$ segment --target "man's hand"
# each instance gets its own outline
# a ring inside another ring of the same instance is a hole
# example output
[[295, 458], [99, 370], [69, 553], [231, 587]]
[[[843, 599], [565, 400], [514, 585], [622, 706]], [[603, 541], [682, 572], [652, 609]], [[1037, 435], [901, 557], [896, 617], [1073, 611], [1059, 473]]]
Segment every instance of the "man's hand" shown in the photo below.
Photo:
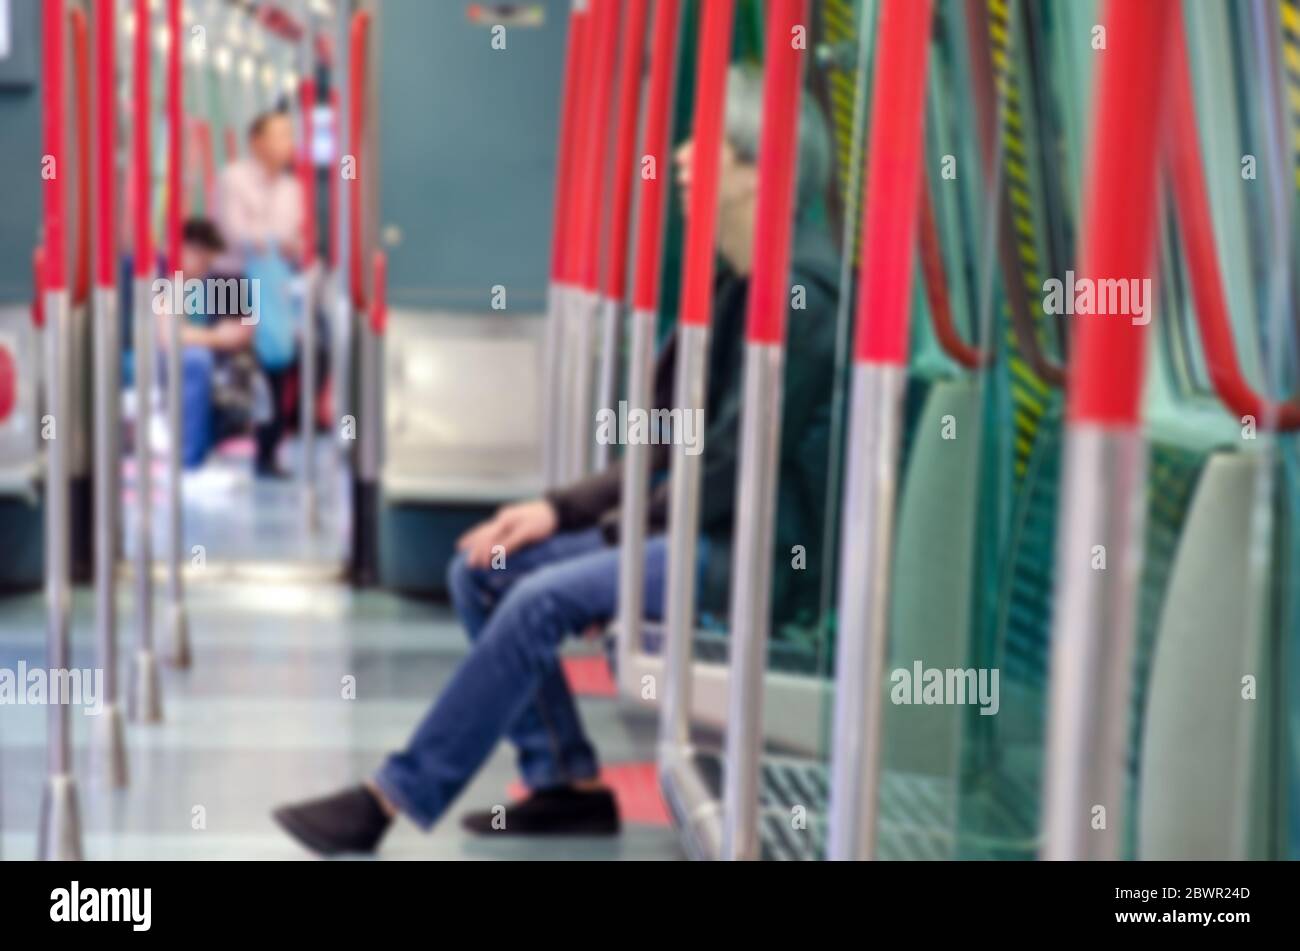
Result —
[[466, 553], [469, 566], [475, 568], [485, 568], [490, 565], [494, 548], [499, 545], [508, 554], [548, 538], [556, 531], [559, 519], [549, 501], [537, 500], [503, 507], [493, 517], [465, 533], [457, 542], [457, 549]]

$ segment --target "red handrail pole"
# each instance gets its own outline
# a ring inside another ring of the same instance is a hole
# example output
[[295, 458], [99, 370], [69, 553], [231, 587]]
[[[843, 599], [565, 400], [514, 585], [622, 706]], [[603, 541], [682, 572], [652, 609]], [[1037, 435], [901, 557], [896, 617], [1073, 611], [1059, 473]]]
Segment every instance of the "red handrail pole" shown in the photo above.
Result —
[[1182, 16], [1174, 13], [1175, 27], [1171, 37], [1170, 120], [1169, 160], [1179, 229], [1188, 262], [1188, 275], [1211, 383], [1222, 401], [1236, 415], [1254, 417], [1261, 425], [1286, 430], [1300, 429], [1300, 408], [1293, 403], [1278, 403], [1260, 396], [1250, 385], [1240, 367], [1221, 275], [1201, 154], [1194, 93]]
[[[1060, 504], [1042, 821], [1042, 858], [1064, 860], [1115, 860], [1121, 857], [1128, 781], [1126, 762], [1145, 496], [1144, 467], [1146, 452], [1140, 422], [1148, 322], [1135, 323], [1130, 313], [1075, 316], [1072, 364], [1068, 382], [1063, 489]], [[1083, 280], [1149, 281], [1153, 272], [1160, 213], [1160, 162], [1164, 145], [1163, 108], [1177, 0], [1108, 0], [1103, 13], [1107, 48], [1100, 60], [1084, 205], [1081, 273]], [[1089, 556], [1099, 548], [1107, 554], [1107, 570], [1096, 570]], [[1098, 806], [1105, 810], [1105, 828], [1093, 825]]]
[[169, 271], [180, 270], [181, 264], [183, 189], [182, 165], [183, 159], [184, 119], [182, 65], [182, 29], [181, 0], [167, 0], [168, 43], [166, 65], [166, 103], [168, 122], [168, 199], [166, 224], [167, 236], [167, 266]]
[[578, 282], [584, 289], [594, 292], [598, 289], [601, 239], [604, 220], [610, 109], [615, 54], [618, 32], [618, 4], [613, 0], [592, 0], [594, 5], [592, 24], [592, 60], [590, 64], [591, 93], [586, 126], [583, 133], [588, 142], [584, 157], [583, 179], [578, 182], [583, 211], [579, 221], [578, 266]]
[[70, 13], [72, 54], [74, 66], [74, 89], [77, 148], [77, 217], [76, 262], [73, 280], [73, 304], [79, 305], [85, 302], [90, 288], [91, 168], [91, 125], [89, 31], [85, 12], [79, 8], [73, 8]]
[[567, 287], [579, 285], [581, 270], [581, 249], [583, 245], [585, 203], [584, 199], [590, 137], [587, 133], [594, 96], [591, 79], [594, 54], [596, 22], [595, 0], [585, 0], [585, 11], [575, 23], [576, 72], [570, 147], [564, 181], [564, 231], [559, 263], [561, 283]]
[[312, 155], [312, 141], [314, 134], [314, 112], [316, 105], [316, 83], [310, 75], [305, 75], [301, 83], [301, 100], [303, 141], [300, 162], [300, 177], [304, 203], [303, 228], [303, 246], [302, 257], [304, 269], [310, 269], [316, 261], [316, 178]]
[[[1095, 280], [1148, 278], [1152, 275], [1159, 206], [1158, 163], [1161, 123], [1153, 121], [1153, 110], [1161, 95], [1168, 60], [1145, 46], [1149, 37], [1161, 35], [1160, 50], [1173, 46], [1163, 32], [1170, 26], [1172, 5], [1165, 0], [1148, 0], [1134, 5], [1110, 0], [1107, 5], [1107, 52], [1097, 82], [1097, 115], [1087, 192], [1081, 276]], [[1072, 338], [1074, 357], [1068, 396], [1068, 421], [1134, 428], [1139, 421], [1148, 325], [1136, 324], [1125, 315], [1112, 315], [1102, 318], [1081, 318]]]
[[117, 141], [116, 114], [116, 13], [114, 0], [95, 0], [95, 51], [96, 77], [94, 94], [95, 100], [95, 199], [96, 205], [95, 282], [99, 288], [113, 288], [116, 284], [116, 274], [115, 160]]
[[766, 11], [770, 22], [765, 67], [752, 266], [746, 332], [750, 343], [777, 344], [784, 343], [788, 305], [796, 172], [803, 60], [792, 41], [792, 27], [806, 24], [807, 4], [798, 0], [771, 0]]
[[554, 283], [562, 282], [567, 275], [568, 234], [572, 224], [571, 194], [575, 159], [578, 151], [576, 143], [584, 98], [583, 83], [587, 30], [590, 14], [585, 4], [575, 3], [570, 14], [568, 46], [562, 84], [560, 122], [558, 137], [555, 195], [552, 228], [551, 278]]
[[808, 0], [772, 0], [766, 6], [767, 24], [751, 277], [747, 306], [744, 388], [734, 528], [731, 599], [730, 695], [725, 747], [722, 858], [728, 860], [757, 860], [762, 855], [759, 830], [760, 760], [763, 749], [764, 677], [767, 671], [771, 600], [771, 555], [774, 545], [776, 500], [781, 438], [785, 328], [789, 294], [800, 112], [805, 45], [795, 45], [796, 31], [807, 33]]
[[888, 638], [898, 459], [904, 409], [912, 280], [923, 175], [924, 102], [932, 18], [932, 0], [884, 0], [880, 8], [876, 45], [860, 240], [863, 256], [856, 311], [857, 326], [843, 508], [845, 529], [841, 542], [834, 722], [829, 857], [839, 860], [874, 859], [878, 824], [884, 707], [883, 687]]
[[716, 251], [716, 229], [721, 150], [723, 143], [726, 84], [731, 52], [731, 34], [734, 17], [735, 0], [712, 0], [703, 5], [700, 35], [691, 171], [690, 195], [688, 204], [684, 272], [681, 295], [680, 321], [683, 325], [707, 327], [711, 320]]
[[[922, 176], [921, 152], [923, 145], [925, 70], [930, 35], [917, 24], [931, 19], [930, 0], [884, 3], [881, 13], [877, 76], [899, 76], [897, 83], [877, 83], [873, 89], [871, 130], [865, 159], [867, 187], [863, 211], [863, 263], [857, 303], [856, 361], [901, 366], [907, 362], [911, 289]], [[887, 41], [886, 26], [896, 30], [902, 42]]]
[[636, 173], [639, 184], [638, 212], [633, 287], [633, 307], [636, 312], [656, 313], [659, 303], [666, 193], [665, 177], [671, 174], [669, 143], [682, 0], [657, 0], [654, 14], [649, 85], [647, 97], [642, 160], [650, 159], [654, 173], [648, 178], [639, 166]]
[[603, 286], [605, 297], [621, 301], [626, 294], [627, 256], [629, 243], [633, 177], [637, 172], [635, 156], [649, 0], [630, 0], [624, 23], [620, 51], [617, 106], [618, 122], [614, 154], [609, 249]]
[[65, 113], [66, 90], [64, 53], [66, 14], [64, 0], [44, 0], [42, 31], [42, 81], [44, 88], [43, 135], [45, 157], [52, 163], [53, 174], [46, 174], [43, 179], [43, 189], [45, 220], [45, 286], [48, 291], [67, 290], [66, 227], [67, 191], [64, 177], [65, 173], [66, 118]]
[[[670, 172], [668, 141], [677, 59], [677, 46], [681, 16], [681, 0], [657, 0], [653, 21], [649, 79], [641, 159], [634, 164], [639, 196], [636, 231], [636, 255], [626, 397], [631, 407], [648, 407], [652, 399], [654, 348], [657, 318], [666, 191], [662, 181]], [[621, 692], [630, 696], [640, 688], [635, 659], [641, 648], [640, 629], [644, 619], [644, 577], [646, 518], [650, 463], [649, 447], [632, 440], [624, 449], [619, 573], [617, 659]], [[670, 718], [670, 708], [666, 701], [662, 711], [666, 726], [660, 737], [676, 737], [678, 720]], [[633, 175], [633, 157], [623, 159], [626, 174]], [[648, 158], [653, 168], [643, 166]]]
[[349, 105], [350, 118], [348, 139], [354, 161], [353, 177], [349, 184], [350, 284], [355, 309], [362, 312], [366, 311], [366, 284], [363, 266], [365, 229], [363, 220], [364, 130], [366, 111], [365, 93], [367, 87], [368, 51], [371, 23], [371, 14], [362, 9], [354, 15], [351, 29], [349, 63], [350, 78]]
[[134, 270], [137, 278], [145, 279], [154, 273], [151, 225], [151, 150], [150, 116], [152, 112], [150, 31], [151, 15], [149, 0], [136, 0], [133, 69], [134, 113], [132, 125], [133, 141], [133, 198], [135, 217], [135, 253]]

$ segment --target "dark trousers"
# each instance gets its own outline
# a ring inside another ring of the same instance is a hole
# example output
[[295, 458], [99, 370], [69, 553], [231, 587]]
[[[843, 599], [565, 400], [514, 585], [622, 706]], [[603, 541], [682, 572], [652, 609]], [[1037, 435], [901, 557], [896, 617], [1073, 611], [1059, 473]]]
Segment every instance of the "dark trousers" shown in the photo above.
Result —
[[260, 468], [270, 468], [276, 464], [276, 450], [289, 424], [292, 407], [287, 405], [288, 384], [294, 369], [293, 364], [277, 370], [263, 370], [270, 394], [270, 415], [268, 420], [256, 427], [256, 465]]

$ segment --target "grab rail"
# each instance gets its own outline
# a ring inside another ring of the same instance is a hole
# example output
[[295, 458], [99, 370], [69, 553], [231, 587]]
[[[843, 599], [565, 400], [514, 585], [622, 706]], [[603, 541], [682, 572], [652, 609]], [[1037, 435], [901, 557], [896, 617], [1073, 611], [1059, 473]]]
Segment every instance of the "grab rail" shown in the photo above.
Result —
[[893, 546], [893, 516], [909, 339], [911, 284], [923, 185], [924, 101], [932, 19], [931, 0], [884, 0], [879, 15], [861, 227], [862, 262], [856, 310], [856, 335], [841, 546], [838, 624], [828, 856], [840, 860], [874, 858], [877, 831], [883, 696]]
[[1276, 402], [1258, 394], [1247, 381], [1239, 364], [1219, 263], [1203, 165], [1186, 37], [1181, 15], [1176, 17], [1176, 34], [1171, 38], [1170, 131], [1168, 154], [1179, 232], [1188, 262], [1187, 270], [1211, 383], [1222, 402], [1238, 416], [1252, 416], [1264, 426], [1273, 425], [1280, 431], [1300, 430], [1300, 406], [1295, 402]]
[[[681, 0], [658, 0], [652, 24], [652, 42], [642, 147], [643, 160], [653, 164], [653, 175], [638, 174], [638, 201], [627, 393], [628, 406], [650, 410], [656, 326], [658, 317], [667, 190], [660, 170], [667, 170], [671, 111], [675, 83], [681, 15]], [[647, 502], [651, 449], [637, 439], [625, 446], [620, 534], [618, 618], [616, 668], [621, 692], [626, 696], [636, 696], [639, 686], [633, 660], [639, 652], [644, 614], [644, 573]]]
[[86, 15], [82, 9], [74, 7], [70, 12], [71, 50], [74, 70], [73, 77], [74, 120], [76, 124], [77, 156], [77, 227], [76, 260], [72, 288], [72, 304], [78, 306], [84, 304], [88, 298], [91, 280], [90, 272], [91, 216], [90, 202], [91, 148], [90, 138], [91, 112], [89, 31]]
[[[1123, 837], [1129, 716], [1144, 503], [1144, 446], [1140, 419], [1148, 325], [1113, 314], [1077, 318], [1066, 410], [1065, 480], [1059, 505], [1058, 574], [1053, 621], [1045, 779], [1042, 812], [1044, 859], [1117, 859]], [[1159, 218], [1159, 176], [1162, 142], [1161, 106], [1167, 79], [1171, 28], [1177, 33], [1178, 0], [1108, 0], [1103, 14], [1108, 48], [1100, 62], [1096, 88], [1097, 117], [1088, 163], [1090, 175], [1085, 198], [1082, 274], [1089, 280], [1139, 280], [1153, 273]], [[1107, 553], [1108, 570], [1095, 570], [1097, 546]]]
[[368, 89], [368, 51], [372, 18], [368, 10], [359, 10], [354, 14], [351, 27], [348, 65], [350, 74], [349, 99], [349, 129], [348, 140], [352, 151], [353, 173], [349, 188], [350, 260], [350, 283], [354, 309], [364, 313], [367, 308], [367, 291], [363, 263], [365, 257], [363, 203], [363, 166], [366, 159], [364, 133], [367, 114], [366, 94]]

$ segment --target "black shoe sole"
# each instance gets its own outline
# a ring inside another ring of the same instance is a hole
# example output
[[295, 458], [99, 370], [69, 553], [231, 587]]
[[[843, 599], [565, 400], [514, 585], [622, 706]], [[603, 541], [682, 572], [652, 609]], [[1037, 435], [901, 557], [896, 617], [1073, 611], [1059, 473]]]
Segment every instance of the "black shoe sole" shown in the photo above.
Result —
[[294, 812], [289, 807], [283, 807], [272, 812], [272, 817], [283, 830], [304, 847], [322, 857], [333, 857], [349, 854], [374, 854], [370, 852], [344, 848], [322, 836], [317, 830], [299, 820]]
[[608, 823], [596, 821], [543, 829], [526, 829], [510, 828], [508, 823], [505, 829], [487, 828], [474, 824], [475, 817], [469, 816], [462, 820], [461, 826], [464, 831], [479, 837], [497, 836], [522, 838], [573, 837], [612, 837], [621, 833], [621, 823], [615, 822], [612, 826]]

